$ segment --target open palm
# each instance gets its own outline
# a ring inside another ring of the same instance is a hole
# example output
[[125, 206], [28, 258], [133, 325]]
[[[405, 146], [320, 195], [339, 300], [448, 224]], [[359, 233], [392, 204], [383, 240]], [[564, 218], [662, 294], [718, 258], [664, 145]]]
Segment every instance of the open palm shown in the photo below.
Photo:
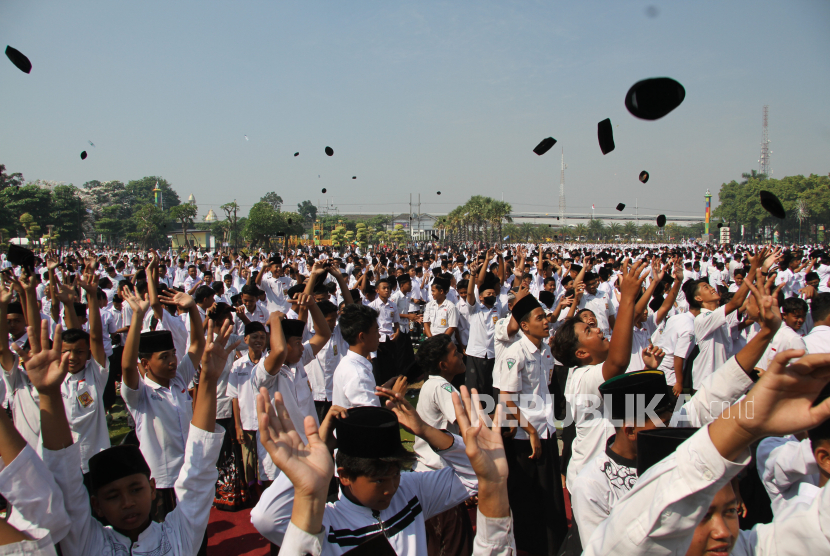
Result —
[[[38, 347], [32, 346], [32, 354], [26, 363], [26, 369], [28, 377], [33, 386], [40, 392], [60, 387], [68, 370], [68, 352], [64, 358], [61, 353], [62, 345], [62, 340], [61, 336], [62, 328], [60, 324], [55, 328], [55, 339], [51, 348], [49, 348], [49, 325], [48, 321], [42, 321], [41, 343]], [[28, 328], [29, 337], [35, 337], [33, 326]]]
[[508, 466], [504, 448], [500, 425], [502, 418], [502, 405], [497, 405], [492, 427], [488, 428], [489, 417], [482, 410], [477, 391], [473, 388], [472, 399], [467, 387], [461, 386], [461, 400], [456, 392], [452, 394], [452, 398], [458, 425], [465, 442], [465, 451], [477, 476], [481, 480], [486, 480], [490, 482], [499, 482], [505, 480], [508, 475]]
[[273, 405], [269, 401], [267, 388], [261, 388], [257, 398], [257, 412], [261, 443], [266, 449], [273, 462], [291, 480], [297, 494], [306, 495], [325, 495], [333, 475], [334, 463], [327, 447], [319, 435], [317, 425], [313, 417], [307, 416], [304, 421], [304, 428], [308, 443], [304, 444], [300, 436], [296, 431], [285, 407], [280, 393], [275, 393]]

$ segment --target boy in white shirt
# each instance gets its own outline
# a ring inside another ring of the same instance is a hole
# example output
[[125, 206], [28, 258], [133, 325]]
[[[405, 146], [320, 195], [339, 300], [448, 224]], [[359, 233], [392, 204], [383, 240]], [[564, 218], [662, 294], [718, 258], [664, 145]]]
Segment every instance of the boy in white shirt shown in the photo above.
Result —
[[450, 280], [443, 277], [436, 277], [433, 281], [431, 291], [433, 299], [426, 306], [424, 316], [424, 331], [426, 336], [430, 337], [436, 334], [445, 334], [453, 336], [458, 325], [458, 312], [456, 306], [446, 298], [450, 288]]
[[783, 323], [773, 338], [757, 365], [757, 369], [765, 371], [777, 353], [791, 349], [806, 350], [805, 341], [797, 331], [803, 326], [808, 307], [805, 301], [796, 297], [791, 297], [783, 301], [780, 307]]
[[830, 353], [830, 293], [819, 293], [811, 300], [810, 307], [810, 311], [813, 321], [813, 326], [808, 335], [804, 337], [804, 342], [809, 353]]

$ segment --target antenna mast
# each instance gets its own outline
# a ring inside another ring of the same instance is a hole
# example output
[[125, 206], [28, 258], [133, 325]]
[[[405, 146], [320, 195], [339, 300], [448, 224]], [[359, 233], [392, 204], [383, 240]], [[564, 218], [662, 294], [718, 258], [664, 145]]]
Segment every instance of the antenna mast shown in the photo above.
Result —
[[759, 172], [769, 178], [772, 173], [770, 156], [772, 151], [770, 151], [769, 146], [768, 118], [769, 106], [764, 104], [763, 109], [763, 136], [761, 146], [761, 152], [759, 162]]
[[565, 213], [566, 209], [565, 192], [565, 170], [567, 166], [564, 161], [564, 148], [562, 148], [562, 156], [560, 180], [559, 203], [559, 213], [560, 225], [563, 226], [565, 225]]

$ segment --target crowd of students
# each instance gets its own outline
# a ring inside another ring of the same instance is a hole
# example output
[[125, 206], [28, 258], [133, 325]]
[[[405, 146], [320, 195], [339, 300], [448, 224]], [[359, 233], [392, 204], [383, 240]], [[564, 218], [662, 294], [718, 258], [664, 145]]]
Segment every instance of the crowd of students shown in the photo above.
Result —
[[[206, 554], [210, 507], [230, 511], [251, 508], [251, 522], [279, 554], [510, 555], [611, 554], [830, 554], [830, 400], [830, 255], [818, 246], [602, 245], [424, 245], [395, 249], [301, 247], [254, 253], [72, 251], [35, 253], [16, 246], [0, 257], [0, 403], [0, 492], [7, 504], [6, 520], [0, 520], [0, 554]], [[121, 397], [132, 432], [112, 447], [108, 430]], [[410, 450], [401, 439], [401, 429], [415, 439]]]

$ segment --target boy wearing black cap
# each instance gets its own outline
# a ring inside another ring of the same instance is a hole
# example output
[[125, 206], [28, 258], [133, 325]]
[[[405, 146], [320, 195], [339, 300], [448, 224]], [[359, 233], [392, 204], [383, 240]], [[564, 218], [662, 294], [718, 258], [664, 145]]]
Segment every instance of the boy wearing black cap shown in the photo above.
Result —
[[[325, 507], [321, 526], [326, 533], [327, 543], [322, 546], [325, 554], [341, 555], [368, 541], [378, 541], [394, 554], [414, 556], [428, 554], [424, 521], [459, 504], [477, 492], [478, 483], [460, 438], [427, 425], [401, 394], [380, 388], [378, 393], [390, 399], [386, 408], [374, 407], [351, 408], [345, 416], [335, 420], [337, 443], [336, 465], [341, 491], [339, 500]], [[287, 474], [283, 474], [269, 488], [251, 513], [251, 520], [260, 533], [271, 541], [280, 544], [288, 527], [296, 490]], [[447, 466], [441, 470], [421, 473], [401, 473], [403, 465], [415, 457], [401, 445], [399, 425], [416, 436], [424, 439], [444, 460]], [[261, 428], [274, 419], [265, 416], [266, 400], [263, 391], [257, 405]], [[279, 448], [270, 437], [265, 439], [270, 453]], [[275, 402], [282, 414], [284, 409], [279, 398]], [[316, 432], [312, 425], [307, 431]]]
[[[43, 457], [64, 496], [64, 505], [74, 525], [61, 543], [64, 554], [128, 554], [132, 553], [186, 555], [195, 555], [205, 534], [217, 475], [216, 462], [225, 432], [215, 424], [216, 383], [229, 354], [224, 348], [232, 327], [227, 323], [214, 342], [212, 322], [209, 329], [210, 344], [204, 354], [198, 394], [182, 456], [184, 460], [174, 483], [179, 506], [167, 514], [163, 523], [153, 522], [152, 507], [159, 494], [153, 469], [143, 457], [144, 449], [128, 445], [112, 447], [97, 454], [90, 460], [90, 489], [92, 508], [81, 478], [79, 449], [73, 441], [64, 411], [60, 388], [66, 369], [66, 356], [61, 357], [61, 339], [56, 337], [53, 349], [44, 349], [29, 362], [29, 372], [40, 395], [43, 435]], [[126, 351], [130, 351], [138, 335], [131, 333]], [[93, 510], [108, 526], [93, 518]]]
[[[326, 320], [311, 295], [299, 294], [295, 301], [299, 308], [310, 313], [313, 321], [315, 334], [309, 341], [303, 343], [303, 336], [306, 326], [304, 320], [282, 319], [280, 313], [272, 313], [269, 319], [271, 350], [255, 367], [252, 372], [251, 384], [255, 392], [264, 387], [271, 393], [280, 392], [288, 408], [290, 416], [295, 423], [300, 424], [307, 415], [317, 416], [310, 384], [305, 368], [330, 339], [331, 333]], [[269, 481], [275, 479], [278, 471], [259, 445], [260, 479]]]
[[141, 333], [141, 324], [150, 306], [149, 297], [130, 294], [125, 288], [125, 300], [132, 308], [132, 319], [123, 354], [121, 395], [136, 424], [136, 433], [144, 456], [156, 481], [157, 494], [154, 507], [154, 518], [161, 519], [176, 506], [176, 496], [173, 488], [184, 461], [187, 438], [193, 407], [188, 387], [194, 377], [205, 347], [205, 338], [201, 316], [192, 297], [179, 291], [172, 299], [183, 310], [187, 310], [190, 320], [190, 346], [187, 353], [178, 364], [172, 334], [165, 330]]
[[533, 554], [555, 554], [567, 532], [567, 521], [559, 467], [559, 455], [555, 435], [548, 426], [548, 416], [551, 404], [548, 387], [552, 378], [554, 359], [547, 344], [549, 324], [544, 310], [533, 295], [527, 295], [513, 305], [512, 313], [521, 328], [522, 337], [506, 349], [499, 371], [500, 398], [505, 404], [511, 430], [516, 430], [515, 436], [505, 447], [510, 470], [508, 481], [508, 491], [515, 517], [517, 548]]
[[244, 340], [248, 348], [247, 352], [233, 363], [228, 381], [227, 395], [231, 399], [236, 433], [236, 439], [242, 448], [244, 478], [250, 489], [257, 482], [258, 470], [258, 453], [256, 413], [256, 394], [251, 383], [254, 368], [259, 363], [268, 344], [268, 334], [264, 324], [257, 322], [246, 324]]
[[441, 276], [436, 276], [433, 280], [431, 291], [433, 299], [427, 303], [423, 319], [425, 336], [430, 337], [436, 334], [445, 334], [453, 336], [458, 325], [458, 312], [456, 306], [446, 298], [450, 288], [450, 280]]

